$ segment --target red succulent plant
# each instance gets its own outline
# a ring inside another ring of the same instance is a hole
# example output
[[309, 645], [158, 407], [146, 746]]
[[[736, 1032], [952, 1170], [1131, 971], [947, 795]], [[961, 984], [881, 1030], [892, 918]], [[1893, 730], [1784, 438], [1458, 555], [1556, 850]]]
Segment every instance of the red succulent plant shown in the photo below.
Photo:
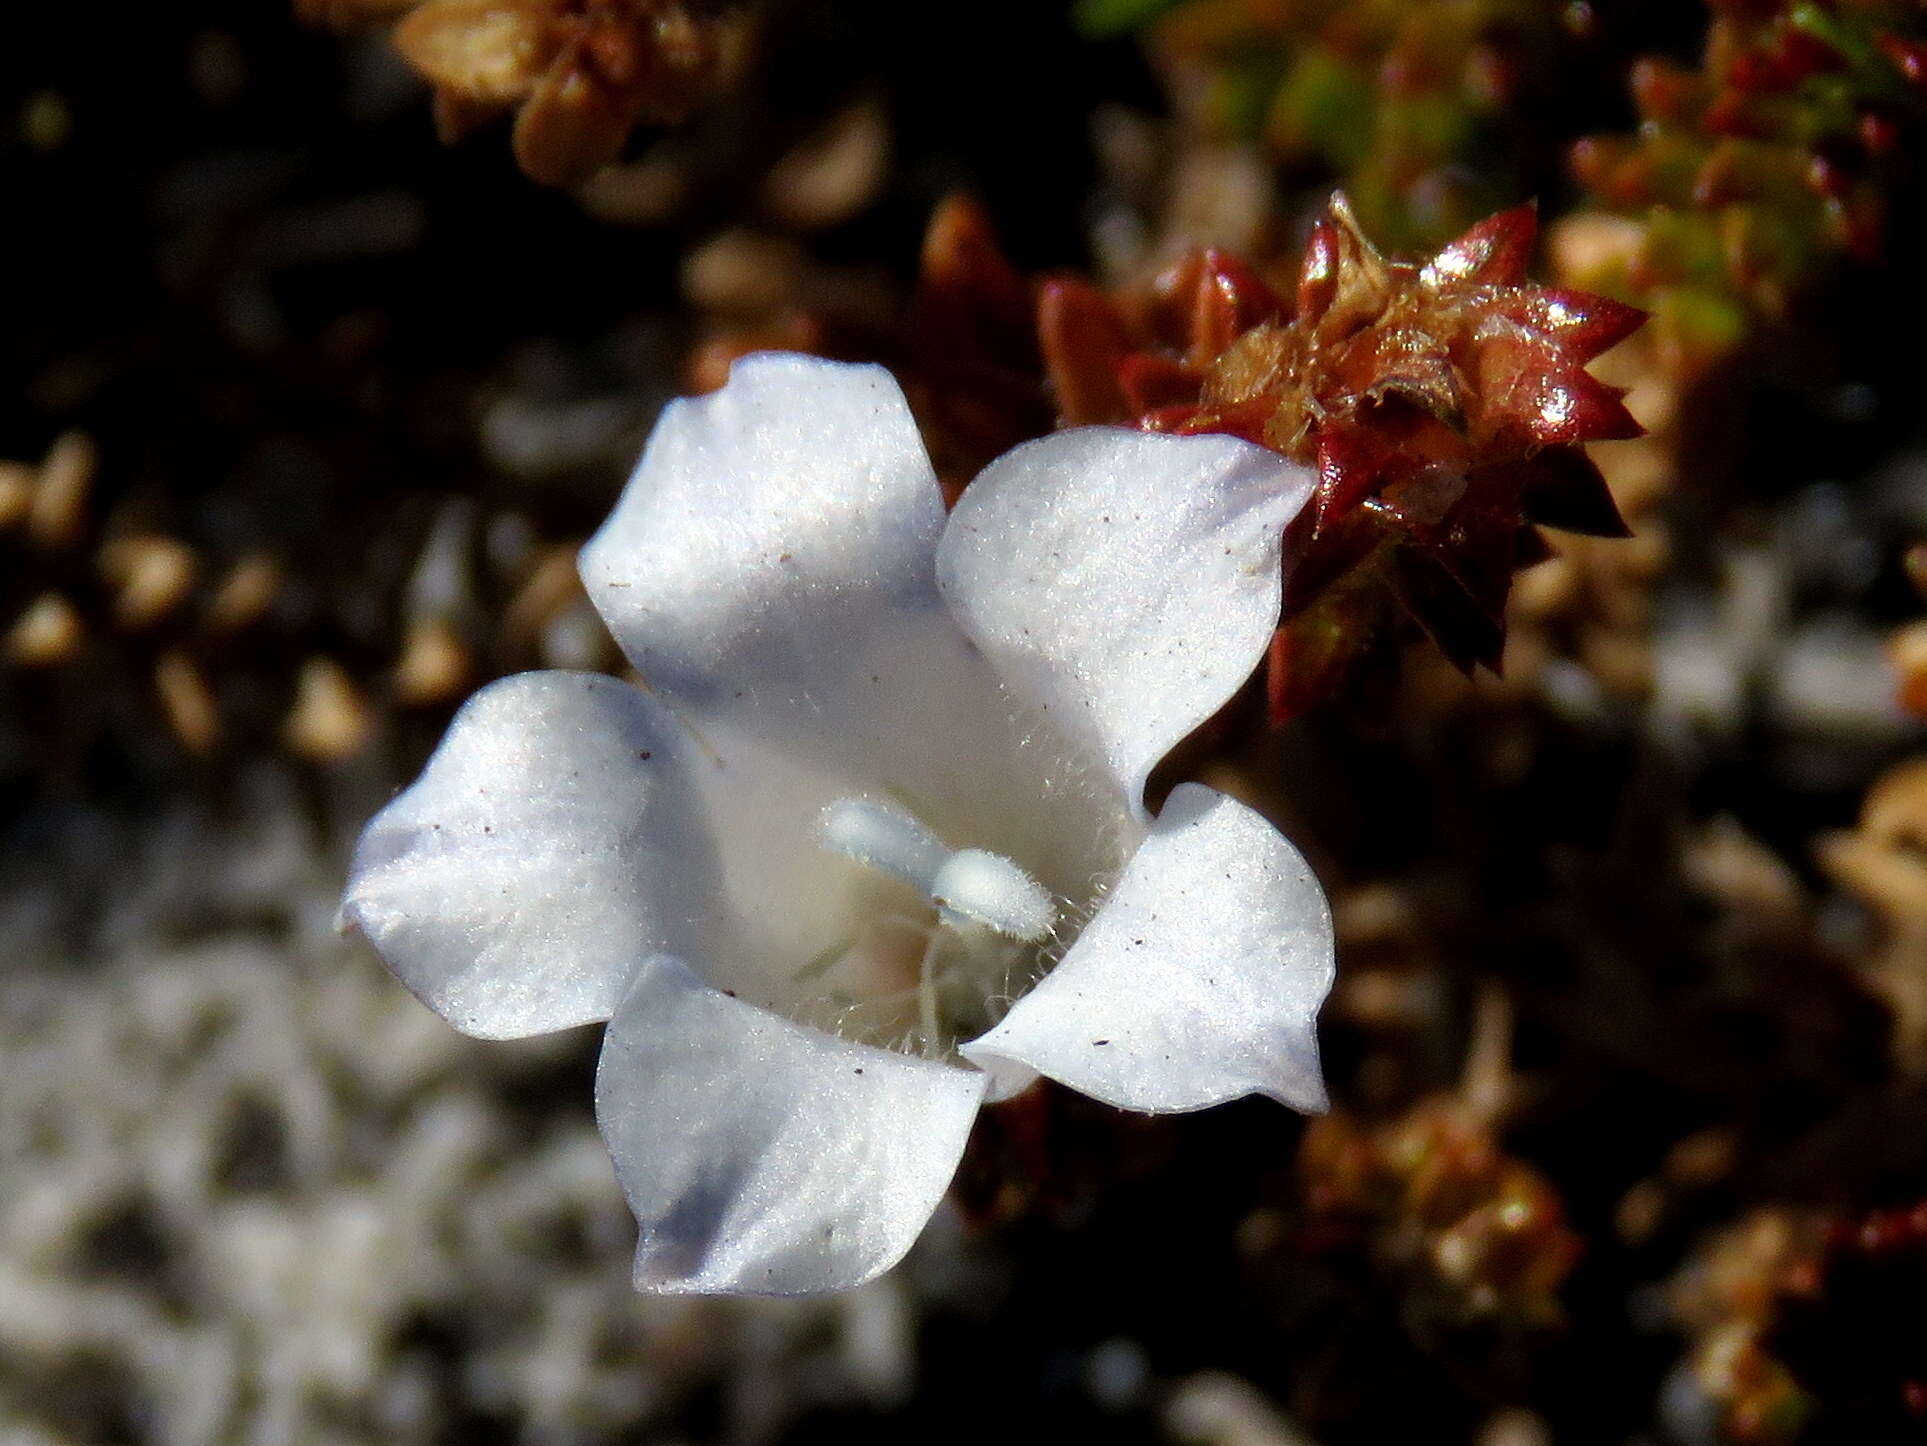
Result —
[[1284, 612], [1268, 669], [1271, 715], [1280, 721], [1322, 697], [1396, 609], [1417, 620], [1458, 667], [1501, 666], [1505, 602], [1515, 570], [1550, 554], [1539, 527], [1624, 537], [1625, 524], [1582, 444], [1640, 433], [1616, 390], [1588, 374], [1585, 364], [1638, 327], [1644, 313], [1601, 297], [1531, 285], [1525, 275], [1537, 228], [1534, 208], [1522, 206], [1482, 221], [1422, 264], [1386, 259], [1365, 239], [1342, 195], [1313, 230], [1293, 292], [1276, 289], [1256, 267], [1214, 250], [1187, 255], [1142, 287], [1111, 295], [1073, 278], [1047, 281], [1038, 293], [1038, 330], [1062, 424], [1119, 423], [1178, 433], [1231, 432], [1317, 469], [1318, 491], [1287, 537]]

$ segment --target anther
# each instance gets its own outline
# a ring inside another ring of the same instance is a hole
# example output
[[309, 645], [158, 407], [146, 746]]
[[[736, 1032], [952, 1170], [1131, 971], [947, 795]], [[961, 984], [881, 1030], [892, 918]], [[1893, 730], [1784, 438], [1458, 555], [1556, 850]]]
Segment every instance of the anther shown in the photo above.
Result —
[[1049, 893], [1014, 862], [1000, 855], [977, 849], [963, 849], [951, 855], [934, 877], [929, 891], [943, 921], [954, 928], [974, 923], [1026, 942], [1039, 942], [1050, 934], [1056, 919], [1056, 908]]
[[856, 862], [896, 876], [928, 894], [936, 874], [950, 856], [950, 850], [917, 820], [905, 813], [866, 800], [840, 799], [825, 808], [820, 823], [820, 840], [826, 848]]
[[978, 925], [1022, 941], [1039, 942], [1050, 934], [1056, 922], [1056, 908], [1051, 895], [1012, 860], [982, 849], [968, 848], [953, 852], [918, 820], [899, 810], [862, 799], [840, 799], [826, 807], [820, 820], [820, 840], [827, 849], [859, 863], [889, 873], [917, 887], [938, 909], [940, 921], [954, 931]]

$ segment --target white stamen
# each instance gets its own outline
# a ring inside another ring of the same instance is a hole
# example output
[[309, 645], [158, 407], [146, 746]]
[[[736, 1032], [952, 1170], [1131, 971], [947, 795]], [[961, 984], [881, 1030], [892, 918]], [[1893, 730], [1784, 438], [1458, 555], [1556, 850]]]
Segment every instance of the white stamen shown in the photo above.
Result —
[[920, 962], [917, 992], [920, 1019], [926, 1049], [935, 1048], [939, 1035], [939, 1027], [936, 962], [943, 937], [942, 931], [932, 929]]
[[[887, 872], [917, 887], [938, 908], [940, 921], [953, 930], [979, 925], [1032, 944], [1047, 938], [1056, 924], [1056, 907], [1051, 895], [1012, 860], [982, 849], [968, 848], [953, 852], [925, 826], [906, 812], [864, 799], [839, 799], [824, 809], [818, 830], [824, 847], [858, 863]], [[922, 973], [928, 978], [932, 961], [927, 955]]]
[[937, 872], [929, 891], [944, 922], [956, 928], [965, 923], [983, 924], [1003, 934], [1032, 943], [1048, 937], [1056, 921], [1056, 908], [1049, 893], [1010, 859], [979, 849], [965, 849], [952, 854]]
[[839, 799], [825, 808], [820, 821], [820, 842], [832, 851], [861, 864], [894, 875], [928, 894], [937, 873], [950, 856], [950, 850], [917, 820], [903, 812], [863, 799]]

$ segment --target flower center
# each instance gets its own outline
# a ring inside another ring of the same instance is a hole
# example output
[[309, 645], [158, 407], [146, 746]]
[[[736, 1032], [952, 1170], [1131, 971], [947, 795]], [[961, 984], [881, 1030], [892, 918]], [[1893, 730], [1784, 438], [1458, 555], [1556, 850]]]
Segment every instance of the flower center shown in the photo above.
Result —
[[845, 798], [829, 804], [819, 820], [818, 841], [829, 851], [900, 880], [918, 891], [935, 912], [935, 925], [928, 928], [916, 970], [915, 988], [921, 1053], [946, 1054], [953, 1043], [949, 1002], [964, 1004], [965, 1015], [981, 1009], [992, 984], [1008, 976], [1017, 960], [1051, 937], [1057, 921], [1057, 906], [1050, 893], [1010, 858], [981, 848], [952, 849], [910, 813], [868, 800]]
[[906, 813], [865, 800], [841, 799], [828, 806], [821, 820], [820, 837], [824, 846], [844, 857], [895, 876], [919, 889], [936, 909], [942, 923], [957, 931], [980, 926], [1032, 944], [1048, 937], [1056, 921], [1056, 908], [1049, 894], [1011, 859], [982, 849], [951, 850], [922, 823]]

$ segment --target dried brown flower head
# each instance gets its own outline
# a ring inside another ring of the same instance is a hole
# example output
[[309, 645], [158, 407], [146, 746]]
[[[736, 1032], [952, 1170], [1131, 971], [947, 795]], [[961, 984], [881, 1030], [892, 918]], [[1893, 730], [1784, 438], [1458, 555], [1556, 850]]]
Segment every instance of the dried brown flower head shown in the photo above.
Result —
[[557, 187], [576, 184], [618, 158], [638, 124], [670, 124], [684, 119], [711, 94], [725, 68], [732, 40], [728, 0], [301, 0], [297, 8], [308, 19], [342, 26], [402, 16], [392, 38], [403, 57], [435, 87], [436, 119], [444, 138], [452, 140], [506, 110], [516, 111], [512, 143], [519, 166], [534, 180]]
[[1918, 1332], [1907, 1325], [1927, 1277], [1927, 1202], [1908, 1202], [1889, 1209], [1828, 1213], [1777, 1206], [1762, 1207], [1711, 1239], [1673, 1284], [1673, 1308], [1695, 1337], [1686, 1379], [1703, 1399], [1699, 1414], [1709, 1418], [1720, 1440], [1764, 1446], [1816, 1439], [1874, 1443], [1916, 1441], [1927, 1428], [1927, 1358]]
[[1457, 1099], [1441, 1098], [1422, 1103], [1397, 1119], [1371, 1128], [1339, 1111], [1312, 1121], [1300, 1150], [1299, 1167], [1306, 1192], [1312, 1249], [1325, 1248], [1356, 1235], [1366, 1240], [1380, 1267], [1410, 1281], [1409, 1308], [1442, 1325], [1460, 1326], [1493, 1319], [1515, 1326], [1545, 1325], [1559, 1319], [1558, 1290], [1580, 1254], [1580, 1238], [1567, 1227], [1558, 1194], [1547, 1180], [1498, 1146], [1487, 1122]]

